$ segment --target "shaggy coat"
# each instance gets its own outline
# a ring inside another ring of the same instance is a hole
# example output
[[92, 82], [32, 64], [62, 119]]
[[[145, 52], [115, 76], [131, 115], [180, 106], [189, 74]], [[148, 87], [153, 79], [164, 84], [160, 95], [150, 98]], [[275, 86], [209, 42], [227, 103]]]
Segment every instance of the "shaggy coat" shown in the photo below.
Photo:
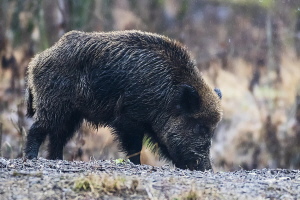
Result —
[[[108, 126], [113, 128], [114, 134], [119, 141], [122, 148], [129, 155], [139, 152], [142, 147], [142, 141], [145, 133], [151, 138], [152, 142], [157, 143], [163, 156], [173, 161], [177, 167], [201, 170], [210, 169], [209, 151], [213, 131], [221, 118], [220, 98], [204, 81], [186, 49], [179, 43], [161, 35], [136, 31], [99, 32], [88, 33], [76, 31], [72, 31], [64, 35], [55, 45], [35, 56], [29, 64], [27, 96], [28, 116], [34, 116], [35, 121], [29, 131], [25, 152], [28, 159], [36, 158], [41, 144], [49, 135], [48, 159], [63, 159], [63, 147], [81, 124], [84, 119], [96, 126]], [[140, 160], [139, 155], [131, 158], [132, 162], [139, 164]]]

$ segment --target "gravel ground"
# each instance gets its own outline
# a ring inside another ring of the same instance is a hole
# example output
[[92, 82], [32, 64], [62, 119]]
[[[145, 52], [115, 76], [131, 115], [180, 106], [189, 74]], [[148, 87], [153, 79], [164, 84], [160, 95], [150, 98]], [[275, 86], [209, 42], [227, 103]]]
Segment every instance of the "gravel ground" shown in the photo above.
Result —
[[135, 165], [129, 162], [123, 162], [119, 160], [93, 161], [88, 162], [52, 161], [41, 158], [37, 160], [26, 160], [20, 159], [8, 160], [0, 157], [0, 199], [71, 199], [300, 199], [300, 170], [272, 169], [267, 169], [247, 171], [243, 170], [232, 172], [221, 172], [213, 173], [210, 171], [202, 172], [177, 169], [169, 166], [155, 167], [144, 165]]

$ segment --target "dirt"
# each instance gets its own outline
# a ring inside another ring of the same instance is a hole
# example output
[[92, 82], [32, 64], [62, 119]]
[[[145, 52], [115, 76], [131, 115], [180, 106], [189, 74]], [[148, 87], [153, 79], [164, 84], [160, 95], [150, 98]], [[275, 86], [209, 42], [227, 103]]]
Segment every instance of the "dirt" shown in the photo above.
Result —
[[156, 167], [145, 165], [135, 165], [130, 162], [121, 160], [107, 160], [103, 161], [93, 160], [88, 162], [74, 161], [52, 161], [41, 158], [35, 160], [13, 159], [11, 160], [0, 158], [0, 199], [92, 199], [206, 199], [300, 199], [300, 170], [274, 169], [267, 169], [247, 171], [243, 170], [232, 172], [216, 172], [208, 171], [204, 172], [184, 170], [178, 169], [168, 165], [160, 167]]

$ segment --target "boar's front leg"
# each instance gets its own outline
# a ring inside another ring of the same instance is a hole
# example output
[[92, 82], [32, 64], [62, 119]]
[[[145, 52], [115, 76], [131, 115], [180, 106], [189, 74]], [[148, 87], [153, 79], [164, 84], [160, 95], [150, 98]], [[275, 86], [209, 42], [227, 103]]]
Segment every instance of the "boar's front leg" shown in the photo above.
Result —
[[128, 120], [122, 120], [122, 123], [117, 124], [115, 127], [115, 134], [119, 140], [122, 149], [126, 152], [129, 159], [132, 163], [137, 164], [141, 164], [140, 159], [140, 152], [142, 148], [142, 144], [144, 133], [144, 131], [138, 123], [128, 122]]
[[135, 164], [141, 164], [140, 159], [140, 152], [142, 148], [142, 144], [143, 136], [140, 136], [138, 132], [137, 135], [135, 131], [130, 131], [132, 132], [122, 132], [120, 137], [119, 135], [118, 137], [121, 144], [122, 149], [127, 152], [127, 156], [128, 156], [130, 161]]

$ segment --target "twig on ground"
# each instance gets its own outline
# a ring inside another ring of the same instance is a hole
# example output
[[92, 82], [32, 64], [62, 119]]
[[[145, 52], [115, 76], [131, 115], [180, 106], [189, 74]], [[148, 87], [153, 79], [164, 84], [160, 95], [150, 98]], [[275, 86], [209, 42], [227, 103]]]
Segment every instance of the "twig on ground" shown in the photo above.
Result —
[[140, 150], [139, 152], [132, 154], [126, 157], [126, 159], [128, 159], [135, 156], [139, 155], [141, 152]]

